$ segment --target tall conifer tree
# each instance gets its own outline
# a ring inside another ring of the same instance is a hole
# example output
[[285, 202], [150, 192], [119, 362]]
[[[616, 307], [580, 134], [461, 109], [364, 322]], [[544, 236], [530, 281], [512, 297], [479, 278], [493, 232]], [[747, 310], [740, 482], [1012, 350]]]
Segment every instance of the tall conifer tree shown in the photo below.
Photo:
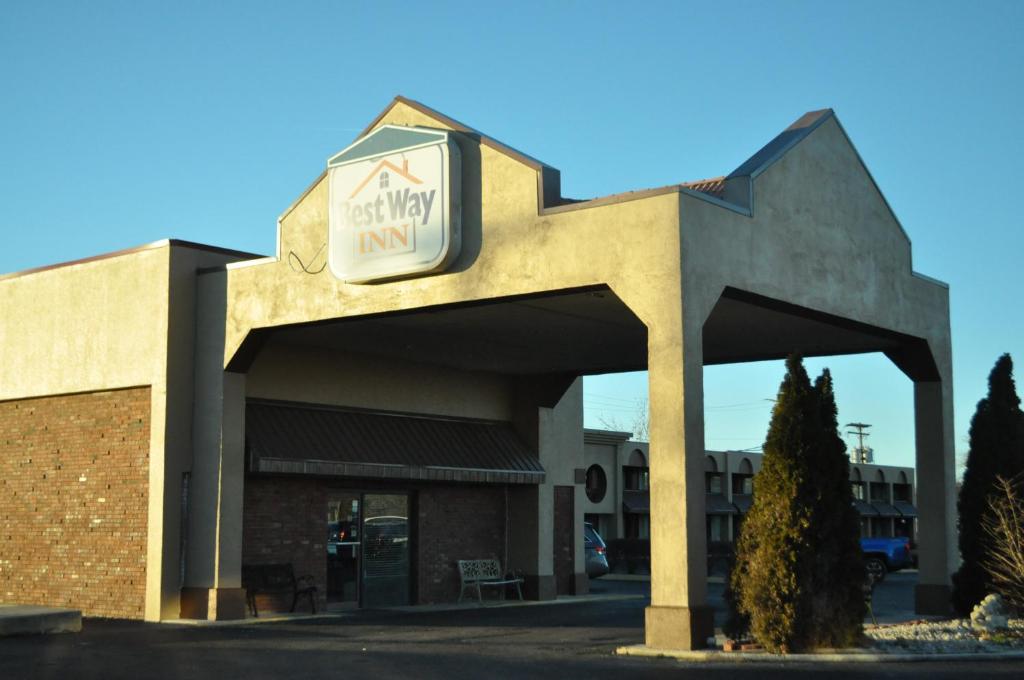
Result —
[[988, 586], [986, 573], [980, 563], [991, 553], [989, 541], [982, 528], [982, 518], [988, 511], [987, 497], [995, 490], [996, 476], [1002, 476], [1009, 479], [1024, 471], [1024, 417], [1014, 383], [1012, 358], [1005, 353], [997, 361], [990, 374], [988, 395], [978, 403], [969, 431], [969, 451], [958, 503], [959, 546], [962, 564], [953, 578], [953, 605], [960, 614], [967, 614], [991, 590]]
[[859, 639], [864, 608], [860, 587], [863, 576], [858, 541], [857, 517], [853, 513], [845, 447], [838, 433], [831, 377], [826, 371], [813, 388], [799, 357], [790, 357], [772, 416], [760, 471], [755, 480], [753, 503], [737, 543], [735, 564], [730, 577], [730, 633], [749, 622], [749, 633], [770, 652], [793, 652], [816, 647], [848, 646]]
[[811, 471], [811, 486], [816, 496], [810, 539], [816, 547], [814, 560], [811, 633], [813, 647], [849, 647], [861, 638], [865, 607], [862, 586], [865, 575], [859, 539], [859, 516], [853, 504], [853, 496], [849, 478], [849, 460], [846, 454], [846, 447], [839, 433], [834, 391], [830, 372], [826, 368], [815, 382], [815, 391], [818, 398], [822, 437]]

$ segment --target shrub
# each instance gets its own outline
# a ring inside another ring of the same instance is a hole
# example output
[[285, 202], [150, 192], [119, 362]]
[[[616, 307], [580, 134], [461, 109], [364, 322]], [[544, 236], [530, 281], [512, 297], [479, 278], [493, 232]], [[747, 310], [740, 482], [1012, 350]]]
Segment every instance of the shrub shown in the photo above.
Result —
[[988, 583], [988, 575], [981, 564], [994, 548], [982, 526], [989, 511], [988, 496], [995, 491], [997, 477], [1012, 478], [1024, 471], [1024, 419], [1012, 374], [1013, 366], [1011, 357], [1005, 353], [997, 361], [989, 377], [989, 388], [987, 396], [979, 401], [969, 431], [969, 451], [958, 503], [959, 546], [962, 562], [960, 567], [953, 577], [953, 604], [958, 613], [965, 615], [992, 590]]
[[987, 498], [989, 511], [983, 518], [982, 527], [991, 549], [982, 562], [993, 590], [1020, 613], [1024, 613], [1024, 474], [1012, 480], [997, 476], [996, 491]]

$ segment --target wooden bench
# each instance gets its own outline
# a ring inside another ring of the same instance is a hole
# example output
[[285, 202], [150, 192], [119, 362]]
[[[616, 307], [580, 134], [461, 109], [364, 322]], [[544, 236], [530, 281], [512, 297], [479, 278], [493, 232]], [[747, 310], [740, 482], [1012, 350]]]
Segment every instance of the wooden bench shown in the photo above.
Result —
[[523, 600], [521, 588], [523, 578], [516, 576], [505, 577], [501, 572], [498, 560], [492, 559], [483, 559], [479, 560], [458, 560], [458, 566], [461, 584], [459, 600], [460, 604], [467, 589], [475, 589], [478, 600], [482, 605], [482, 598], [481, 587], [502, 586], [514, 584], [519, 600]]
[[255, 598], [259, 594], [290, 594], [292, 598], [290, 611], [294, 613], [299, 598], [305, 596], [309, 599], [312, 613], [316, 613], [316, 597], [317, 589], [312, 576], [304, 576], [296, 577], [290, 563], [242, 565], [242, 585], [246, 590], [247, 603], [254, 617], [259, 617]]

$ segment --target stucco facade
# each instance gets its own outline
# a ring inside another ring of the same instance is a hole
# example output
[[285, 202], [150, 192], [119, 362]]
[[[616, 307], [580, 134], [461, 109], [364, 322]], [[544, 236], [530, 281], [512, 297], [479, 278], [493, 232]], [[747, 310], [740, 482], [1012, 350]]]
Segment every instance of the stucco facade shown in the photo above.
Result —
[[[242, 574], [245, 480], [257, 470], [246, 421], [247, 404], [260, 400], [351, 412], [384, 411], [391, 417], [464, 420], [465, 432], [511, 430], [543, 471], [543, 476], [509, 476], [501, 490], [511, 521], [505, 530], [507, 567], [524, 573], [531, 597], [549, 598], [573, 581], [577, 593], [586, 589], [580, 541], [574, 549], [573, 575], [556, 574], [563, 527], [580, 527], [583, 515], [583, 451], [580, 375], [646, 368], [649, 372], [652, 599], [646, 626], [649, 646], [700, 647], [711, 629], [706, 594], [702, 365], [781, 357], [795, 350], [810, 355], [884, 351], [915, 381], [919, 483], [921, 563], [920, 611], [941, 609], [955, 561], [951, 378], [947, 287], [912, 272], [909, 241], [831, 110], [807, 114], [726, 178], [582, 201], [561, 197], [558, 171], [420, 104], [398, 97], [359, 137], [369, 139], [386, 125], [447, 132], [459, 155], [460, 249], [445, 270], [403, 279], [348, 284], [323, 262], [331, 232], [329, 177], [323, 173], [278, 220], [277, 252], [264, 258], [170, 242], [121, 256], [0, 279], [0, 349], [25, 359], [0, 366], [0, 400], [149, 384], [152, 393], [145, 616], [153, 621], [187, 615], [226, 618], [243, 614]], [[39, 298], [54, 302], [49, 313], [26, 318]]]

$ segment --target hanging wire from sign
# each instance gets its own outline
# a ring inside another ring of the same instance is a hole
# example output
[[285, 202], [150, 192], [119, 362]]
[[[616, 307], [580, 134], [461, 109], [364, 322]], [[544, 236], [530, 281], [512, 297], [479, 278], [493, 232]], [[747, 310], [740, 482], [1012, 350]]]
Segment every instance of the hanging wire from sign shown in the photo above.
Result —
[[310, 260], [308, 265], [303, 262], [299, 255], [292, 250], [289, 251], [288, 260], [292, 270], [298, 273], [304, 273], [314, 275], [321, 273], [326, 267], [327, 263], [326, 258], [321, 266], [316, 269], [312, 269], [313, 264], [317, 259], [326, 246], [324, 242]]

